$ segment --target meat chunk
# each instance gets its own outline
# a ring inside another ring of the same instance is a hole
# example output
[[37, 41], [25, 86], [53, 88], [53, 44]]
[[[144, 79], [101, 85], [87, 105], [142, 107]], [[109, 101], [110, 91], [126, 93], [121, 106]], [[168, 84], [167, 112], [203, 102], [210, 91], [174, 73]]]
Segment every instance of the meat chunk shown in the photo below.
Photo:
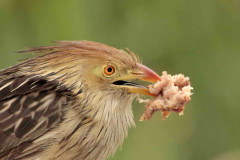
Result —
[[139, 99], [140, 104], [141, 103], [146, 103], [146, 109], [142, 116], [141, 115], [140, 121], [147, 120], [151, 118], [155, 111], [162, 111], [162, 119], [166, 119], [169, 116], [170, 112], [176, 112], [180, 114], [178, 115], [183, 115], [183, 113], [185, 106], [191, 99], [190, 97], [192, 94], [191, 90], [193, 89], [190, 84], [190, 81], [188, 77], [184, 77], [184, 75], [182, 74], [172, 76], [165, 71], [164, 70], [161, 77], [161, 81], [155, 82], [157, 83], [148, 86], [149, 92], [155, 96], [155, 98], [153, 99], [145, 99], [147, 100]]

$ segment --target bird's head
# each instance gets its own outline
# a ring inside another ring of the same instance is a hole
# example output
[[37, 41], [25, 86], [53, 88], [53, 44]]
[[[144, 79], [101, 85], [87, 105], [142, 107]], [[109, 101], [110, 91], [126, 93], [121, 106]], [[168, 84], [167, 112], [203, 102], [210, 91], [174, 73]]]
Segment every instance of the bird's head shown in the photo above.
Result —
[[[152, 95], [148, 92], [147, 88], [141, 85], [132, 81], [138, 80], [151, 82], [155, 82], [160, 79], [160, 76], [150, 69], [142, 64], [135, 54], [128, 50], [128, 53], [123, 50], [116, 49], [107, 45], [95, 42], [87, 41], [60, 41], [56, 43], [60, 45], [53, 46], [33, 48], [26, 52], [47, 52], [48, 54], [28, 60], [30, 63], [31, 61], [33, 67], [40, 72], [45, 71], [39, 74], [49, 75], [54, 79], [58, 79], [63, 82], [68, 86], [79, 86], [83, 84], [87, 85], [88, 89], [98, 91], [96, 90], [108, 91], [110, 94], [115, 92], [123, 94], [139, 94]], [[37, 64], [33, 63], [37, 61]]]
[[[89, 82], [90, 86], [98, 86], [113, 92], [121, 92], [127, 94], [140, 94], [151, 95], [146, 87], [142, 85], [135, 82], [136, 80], [143, 81], [151, 82], [155, 82], [161, 78], [153, 71], [147, 67], [140, 63], [133, 61], [133, 59], [129, 59], [128, 62], [124, 61], [125, 57], [111, 57], [112, 60], [104, 60], [102, 61], [100, 60], [89, 67], [87, 72], [87, 76], [90, 81]], [[119, 53], [122, 54], [126, 54], [124, 53]], [[127, 55], [123, 55], [121, 56], [125, 56]]]

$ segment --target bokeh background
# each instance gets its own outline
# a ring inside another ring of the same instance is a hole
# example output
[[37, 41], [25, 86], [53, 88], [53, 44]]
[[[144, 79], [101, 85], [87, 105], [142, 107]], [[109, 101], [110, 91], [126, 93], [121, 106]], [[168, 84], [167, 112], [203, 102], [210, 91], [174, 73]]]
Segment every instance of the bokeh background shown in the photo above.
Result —
[[25, 55], [16, 54], [16, 51], [24, 48], [35, 46], [50, 45], [52, 40], [89, 40], [102, 42], [118, 48], [129, 48], [140, 56], [145, 64], [159, 73], [165, 70], [172, 74], [183, 73], [191, 78], [194, 91], [191, 103], [187, 105], [184, 117], [173, 114], [166, 120], [162, 122], [160, 113], [155, 114], [153, 119], [145, 122], [137, 122], [144, 109], [143, 105], [135, 103], [133, 108], [135, 116], [137, 127], [131, 130], [122, 148], [109, 160], [233, 160], [240, 160], [240, 154], [240, 64], [240, 0], [126, 0], [0, 0], [0, 69], [16, 64], [18, 60], [25, 58]]

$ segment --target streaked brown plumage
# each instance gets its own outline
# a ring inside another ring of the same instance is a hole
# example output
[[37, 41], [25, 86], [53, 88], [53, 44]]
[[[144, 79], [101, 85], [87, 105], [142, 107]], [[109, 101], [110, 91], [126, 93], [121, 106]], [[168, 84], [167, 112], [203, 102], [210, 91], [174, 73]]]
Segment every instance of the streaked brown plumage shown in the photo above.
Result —
[[145, 66], [141, 65], [138, 59], [132, 52], [126, 53], [125, 51], [116, 49], [100, 43], [88, 41], [59, 41], [57, 46], [40, 47], [22, 51], [22, 52], [43, 53], [47, 54], [28, 59], [17, 65], [1, 71], [0, 73], [0, 159], [25, 159], [48, 160], [56, 159], [71, 160], [100, 160], [105, 159], [114, 153], [122, 143], [127, 134], [130, 127], [134, 125], [131, 103], [137, 93], [144, 94], [148, 94], [147, 90], [142, 86], [135, 83], [124, 81], [138, 79], [148, 81], [156, 81], [160, 77]]

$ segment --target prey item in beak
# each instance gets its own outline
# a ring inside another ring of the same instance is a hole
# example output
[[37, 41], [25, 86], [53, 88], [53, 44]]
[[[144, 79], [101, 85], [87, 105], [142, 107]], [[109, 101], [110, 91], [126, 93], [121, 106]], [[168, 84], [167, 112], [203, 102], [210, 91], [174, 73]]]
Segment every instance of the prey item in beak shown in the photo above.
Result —
[[[123, 77], [121, 78], [123, 79], [114, 82], [113, 84], [118, 85], [127, 89], [129, 93], [134, 93], [146, 95], [150, 96], [154, 96], [154, 95], [150, 93], [147, 87], [141, 85], [136, 83], [130, 82], [127, 80], [139, 80], [143, 81], [152, 82], [153, 83], [158, 81], [162, 79], [161, 78], [159, 75], [149, 68], [143, 65], [138, 63], [137, 65], [137, 69], [133, 70], [135, 71], [130, 71], [130, 75]], [[128, 81], [125, 81], [126, 80]]]

